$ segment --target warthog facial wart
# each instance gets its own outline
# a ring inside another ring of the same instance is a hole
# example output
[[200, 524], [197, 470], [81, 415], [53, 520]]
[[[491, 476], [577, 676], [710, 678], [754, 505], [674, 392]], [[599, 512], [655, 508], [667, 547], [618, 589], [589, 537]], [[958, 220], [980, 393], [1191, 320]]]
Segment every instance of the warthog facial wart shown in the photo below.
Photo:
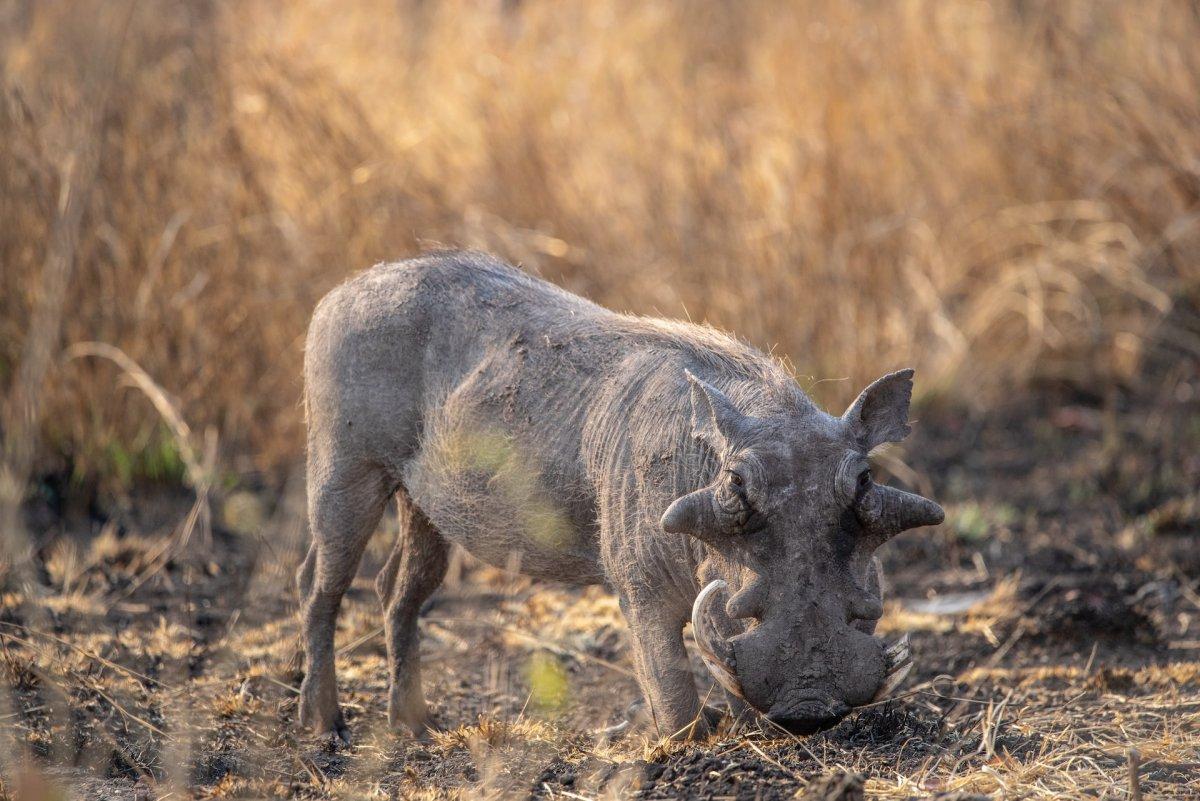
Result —
[[398, 498], [401, 533], [375, 584], [383, 604], [390, 679], [389, 720], [420, 732], [427, 722], [418, 655], [417, 613], [445, 576], [449, 544], [456, 542], [480, 560], [549, 580], [606, 584], [616, 593], [629, 624], [634, 666], [653, 718], [663, 733], [703, 731], [705, 721], [682, 635], [689, 619], [702, 660], [739, 709], [747, 704], [788, 730], [803, 733], [829, 726], [853, 708], [892, 692], [912, 665], [906, 639], [890, 646], [872, 635], [883, 608], [876, 548], [903, 530], [942, 522], [943, 510], [931, 500], [874, 482], [867, 459], [872, 448], [907, 436], [913, 370], [896, 371], [873, 382], [840, 417], [820, 411], [775, 360], [706, 326], [616, 314], [482, 254], [451, 252], [373, 268], [330, 292], [318, 305], [309, 329], [305, 361], [308, 497], [312, 544], [298, 575], [307, 666], [299, 703], [302, 725], [348, 736], [335, 693], [334, 630], [338, 608], [389, 498]]

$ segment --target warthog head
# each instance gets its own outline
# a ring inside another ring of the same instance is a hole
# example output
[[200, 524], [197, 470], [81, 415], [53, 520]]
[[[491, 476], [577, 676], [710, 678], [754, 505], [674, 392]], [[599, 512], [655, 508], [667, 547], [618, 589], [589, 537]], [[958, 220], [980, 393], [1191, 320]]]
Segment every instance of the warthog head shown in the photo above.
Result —
[[723, 579], [710, 582], [697, 597], [692, 616], [695, 637], [706, 663], [723, 686], [790, 731], [807, 734], [833, 724], [850, 710], [891, 691], [910, 665], [905, 641], [891, 647], [871, 634], [882, 609], [873, 553], [884, 541], [907, 529], [941, 523], [942, 507], [924, 497], [874, 483], [867, 454], [881, 444], [901, 440], [911, 431], [907, 421], [913, 370], [905, 370], [884, 376], [869, 386], [840, 418], [803, 404], [793, 412], [762, 417], [743, 413], [723, 392], [689, 374], [694, 430], [719, 456], [720, 468], [712, 484], [673, 501], [661, 519], [664, 531], [691, 534], [710, 546], [710, 569]]

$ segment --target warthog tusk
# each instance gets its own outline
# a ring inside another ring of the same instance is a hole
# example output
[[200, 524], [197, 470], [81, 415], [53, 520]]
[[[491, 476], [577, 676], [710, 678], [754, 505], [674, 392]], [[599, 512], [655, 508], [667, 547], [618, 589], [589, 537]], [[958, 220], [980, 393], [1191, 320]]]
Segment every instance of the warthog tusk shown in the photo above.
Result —
[[913, 666], [909, 644], [909, 638], [906, 634], [884, 652], [888, 662], [888, 672], [882, 685], [872, 700], [873, 702], [882, 700], [890, 696], [909, 674]]
[[726, 582], [718, 579], [711, 582], [696, 596], [691, 615], [694, 639], [703, 662], [715, 679], [722, 687], [735, 696], [744, 700], [743, 689], [734, 669], [729, 663], [733, 657], [727, 642], [722, 650], [728, 655], [724, 658], [718, 656], [711, 643], [709, 633], [703, 622], [706, 606], [712, 596], [726, 587]]

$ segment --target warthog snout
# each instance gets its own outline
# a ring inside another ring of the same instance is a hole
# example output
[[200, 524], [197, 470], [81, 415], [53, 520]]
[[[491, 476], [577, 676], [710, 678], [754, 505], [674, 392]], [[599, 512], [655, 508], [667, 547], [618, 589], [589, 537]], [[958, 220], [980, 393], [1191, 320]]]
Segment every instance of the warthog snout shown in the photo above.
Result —
[[740, 634], [725, 639], [717, 633], [724, 611], [718, 599], [725, 595], [726, 582], [717, 579], [706, 586], [697, 597], [692, 612], [694, 635], [703, 660], [721, 686], [761, 712], [774, 724], [796, 734], [809, 734], [833, 725], [855, 707], [886, 696], [901, 682], [911, 667], [906, 638], [890, 646], [885, 641], [848, 624], [829, 625], [818, 616], [802, 616], [790, 622], [782, 619], [765, 621]]

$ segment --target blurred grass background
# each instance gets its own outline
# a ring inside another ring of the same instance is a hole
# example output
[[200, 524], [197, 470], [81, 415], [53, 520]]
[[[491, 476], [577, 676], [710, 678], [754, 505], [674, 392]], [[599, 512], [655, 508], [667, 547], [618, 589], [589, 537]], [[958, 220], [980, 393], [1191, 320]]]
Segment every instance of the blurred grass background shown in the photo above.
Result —
[[303, 443], [299, 385], [303, 334], [314, 302], [350, 273], [436, 244], [487, 249], [615, 309], [707, 320], [787, 359], [820, 400], [839, 407], [880, 371], [913, 364], [923, 393], [979, 407], [1015, 391], [1051, 384], [1094, 395], [1146, 379], [1147, 342], [1170, 341], [1179, 352], [1200, 356], [1200, 338], [1176, 320], [1200, 292], [1200, 10], [1196, 3], [1087, 0], [724, 2], [487, 2], [399, 0], [262, 2], [6, 0], [0, 4], [0, 390], [6, 398], [5, 436], [31, 428], [30, 468], [121, 484], [185, 471], [161, 418], [108, 361], [64, 357], [71, 344], [94, 340], [120, 348], [163, 388], [195, 430], [220, 430], [222, 457], [235, 472], [275, 472], [299, 459]]

